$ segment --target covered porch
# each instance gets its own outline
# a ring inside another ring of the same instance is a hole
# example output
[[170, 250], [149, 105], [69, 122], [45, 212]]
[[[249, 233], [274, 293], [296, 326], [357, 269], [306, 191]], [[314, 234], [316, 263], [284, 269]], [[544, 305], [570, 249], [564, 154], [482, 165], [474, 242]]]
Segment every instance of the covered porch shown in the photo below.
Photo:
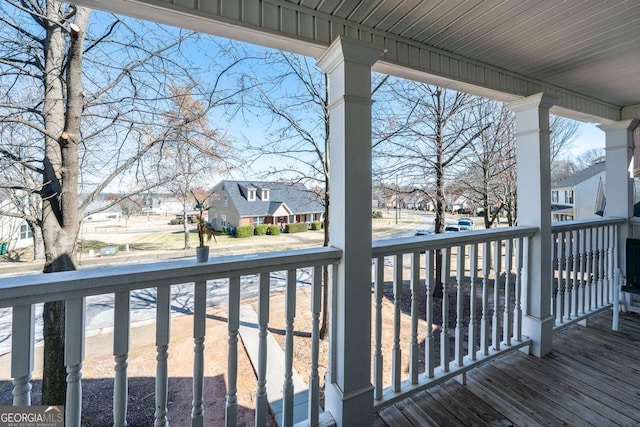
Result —
[[[541, 371], [538, 387], [560, 369], [569, 374], [572, 387], [582, 386], [607, 413], [622, 412], [619, 423], [639, 418], [623, 403], [610, 402], [586, 377], [612, 381], [612, 389], [634, 387], [612, 373], [608, 360], [591, 359], [582, 369], [568, 353], [608, 351], [638, 339], [635, 317], [623, 317], [620, 334], [602, 332], [608, 320], [597, 319], [599, 335], [576, 344], [572, 331], [589, 318], [610, 311], [617, 294], [616, 270], [625, 270], [625, 239], [631, 235], [633, 138], [640, 114], [640, 58], [623, 50], [640, 42], [640, 33], [634, 31], [640, 8], [628, 2], [571, 1], [552, 6], [527, 2], [443, 2], [439, 8], [428, 2], [367, 2], [219, 1], [205, 2], [136, 0], [80, 0], [76, 3], [314, 56], [329, 77], [331, 158], [330, 247], [287, 252], [222, 258], [203, 263], [187, 260], [5, 279], [0, 286], [0, 307], [12, 307], [12, 370], [14, 405], [29, 405], [34, 351], [34, 303], [64, 299], [67, 303], [67, 426], [81, 425], [85, 297], [114, 294], [114, 368], [113, 425], [126, 425], [131, 291], [150, 288], [156, 293], [156, 354], [155, 425], [167, 425], [167, 354], [170, 349], [171, 292], [176, 286], [191, 285], [193, 298], [193, 407], [189, 415], [192, 425], [207, 425], [203, 407], [204, 355], [209, 349], [205, 334], [208, 285], [222, 279], [228, 289], [228, 330], [225, 410], [227, 426], [237, 425], [237, 366], [243, 278], [256, 277], [258, 297], [259, 358], [255, 384], [255, 425], [266, 425], [268, 417], [266, 378], [268, 307], [274, 273], [283, 272], [287, 298], [282, 426], [296, 423], [292, 374], [296, 311], [295, 290], [301, 281], [311, 287], [312, 351], [308, 384], [308, 404], [301, 421], [306, 425], [356, 426], [399, 422], [420, 425], [422, 413], [435, 424], [445, 422], [437, 408], [453, 407], [442, 400], [462, 387], [471, 399], [449, 422], [468, 425], [479, 398], [503, 397], [490, 405], [493, 416], [524, 423], [519, 414], [539, 423], [568, 422], [569, 409], [543, 399], [523, 401], [515, 392], [526, 390], [515, 385], [525, 372]], [[371, 70], [419, 80], [504, 101], [517, 117], [518, 227], [372, 242], [371, 231]], [[598, 123], [606, 136], [607, 217], [602, 220], [551, 225], [549, 112]], [[319, 369], [319, 325], [322, 286], [330, 287], [327, 373], [322, 390]], [[386, 300], [393, 304], [392, 317], [382, 315]], [[323, 282], [322, 267], [330, 266], [329, 281]], [[602, 417], [584, 420], [597, 426]], [[625, 369], [638, 370], [631, 361]], [[441, 298], [433, 293], [441, 285]], [[409, 307], [408, 322], [402, 308]]]
[[623, 325], [618, 332], [611, 332], [611, 313], [604, 313], [591, 319], [587, 328], [577, 325], [554, 333], [554, 350], [543, 358], [530, 357], [520, 352], [507, 355], [470, 372], [465, 385], [450, 381], [421, 392], [377, 412], [373, 426], [406, 426], [531, 425], [630, 426], [640, 424], [640, 411], [638, 407], [640, 387], [635, 378], [638, 367], [637, 348], [640, 337], [640, 321], [637, 316], [623, 315]]

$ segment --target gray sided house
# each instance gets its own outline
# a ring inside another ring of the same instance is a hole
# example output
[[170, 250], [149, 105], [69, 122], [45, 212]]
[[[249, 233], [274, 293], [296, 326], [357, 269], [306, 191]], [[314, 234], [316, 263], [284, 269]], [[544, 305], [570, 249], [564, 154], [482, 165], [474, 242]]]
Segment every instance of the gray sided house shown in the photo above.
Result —
[[586, 219], [595, 218], [602, 215], [603, 208], [602, 203], [602, 188], [604, 184], [605, 168], [605, 162], [599, 162], [577, 172], [552, 186], [551, 196], [552, 210], [552, 217], [554, 221]]
[[216, 232], [221, 230], [225, 227], [237, 227], [243, 225], [271, 224], [283, 226], [289, 223], [307, 223], [322, 220], [324, 213], [324, 207], [318, 200], [317, 196], [310, 192], [304, 185], [279, 182], [237, 181], [226, 180], [217, 184], [213, 189], [213, 195], [208, 214], [209, 221]]

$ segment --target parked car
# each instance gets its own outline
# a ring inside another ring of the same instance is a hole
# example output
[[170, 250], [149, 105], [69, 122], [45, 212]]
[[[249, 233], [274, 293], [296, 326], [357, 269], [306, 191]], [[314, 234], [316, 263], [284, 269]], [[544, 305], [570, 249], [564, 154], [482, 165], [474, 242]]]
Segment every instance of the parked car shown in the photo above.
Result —
[[453, 226], [449, 225], [451, 226], [446, 226], [444, 230], [445, 233], [453, 232], [457, 232], [462, 231], [459, 226]]
[[473, 230], [474, 229], [474, 225], [473, 221], [469, 218], [464, 217], [466, 218], [461, 218], [457, 220], [457, 225], [461, 231]]
[[415, 232], [414, 236], [425, 236], [433, 234], [433, 232], [426, 230], [419, 230]]

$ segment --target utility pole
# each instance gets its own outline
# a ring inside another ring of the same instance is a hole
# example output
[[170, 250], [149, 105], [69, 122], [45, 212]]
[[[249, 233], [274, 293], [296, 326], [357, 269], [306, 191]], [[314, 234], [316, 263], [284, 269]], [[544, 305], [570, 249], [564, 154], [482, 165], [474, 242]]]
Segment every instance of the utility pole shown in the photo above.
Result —
[[398, 179], [398, 175], [396, 175], [396, 188], [395, 211], [395, 222], [396, 226], [398, 224], [399, 212], [399, 194]]

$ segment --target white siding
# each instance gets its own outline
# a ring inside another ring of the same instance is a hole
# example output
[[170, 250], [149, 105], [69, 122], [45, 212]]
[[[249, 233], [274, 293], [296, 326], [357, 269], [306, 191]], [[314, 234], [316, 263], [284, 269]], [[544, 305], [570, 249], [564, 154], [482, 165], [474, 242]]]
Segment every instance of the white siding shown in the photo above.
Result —
[[574, 198], [574, 209], [575, 215], [574, 220], [595, 218], [599, 217], [595, 213], [595, 206], [600, 180], [604, 180], [605, 175], [604, 172], [587, 179], [575, 187]]

